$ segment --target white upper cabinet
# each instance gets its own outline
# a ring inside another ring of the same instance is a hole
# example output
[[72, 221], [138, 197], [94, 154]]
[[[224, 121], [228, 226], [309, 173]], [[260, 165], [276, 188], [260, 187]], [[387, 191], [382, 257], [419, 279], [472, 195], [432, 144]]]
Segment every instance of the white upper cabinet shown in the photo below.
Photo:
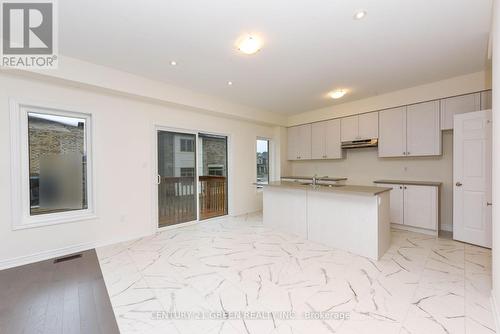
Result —
[[481, 92], [481, 110], [485, 110], [492, 109], [492, 90], [487, 90], [489, 91], [485, 91]]
[[406, 156], [406, 107], [400, 107], [384, 110], [379, 112], [380, 123], [379, 132], [379, 145], [378, 149], [379, 157], [391, 157]]
[[378, 111], [370, 113], [347, 117], [341, 119], [341, 142], [352, 141], [364, 139], [369, 139], [378, 138]]
[[359, 118], [359, 131], [358, 135], [359, 139], [371, 139], [379, 137], [379, 112], [372, 112], [370, 113], [362, 114], [358, 116]]
[[[483, 109], [481, 104], [481, 93], [474, 93], [470, 94], [447, 98], [441, 100], [441, 130], [448, 130], [453, 129], [453, 125], [454, 115], [464, 113], [476, 111]], [[487, 99], [485, 95], [485, 100]]]
[[405, 107], [394, 108], [380, 111], [379, 132], [379, 157], [423, 156], [437, 155], [441, 155], [441, 137], [440, 122], [439, 101], [433, 101], [412, 105]]
[[339, 119], [336, 119], [325, 122], [326, 128], [326, 133], [325, 140], [326, 138], [325, 151], [325, 159], [339, 159], [343, 157], [341, 146], [341, 124], [340, 126], [341, 121]]
[[342, 154], [340, 136], [340, 120], [336, 119], [328, 121], [315, 123], [312, 124], [311, 159], [338, 159], [343, 157]]
[[442, 150], [440, 120], [439, 101], [432, 101], [408, 106], [407, 109], [406, 121], [407, 127], [406, 133], [407, 141], [406, 148], [407, 146], [406, 155], [409, 156], [424, 156], [441, 155]]
[[341, 141], [343, 142], [348, 141], [352, 141], [360, 139], [359, 136], [359, 120], [358, 116], [352, 116], [350, 117], [342, 118], [341, 121]]
[[298, 159], [300, 160], [307, 159], [311, 159], [311, 124], [305, 124], [307, 125], [303, 125], [299, 126], [298, 141]]
[[326, 122], [320, 122], [314, 123], [312, 125], [311, 155], [311, 159], [324, 159], [326, 150]]
[[300, 160], [311, 159], [311, 124], [302, 125], [288, 128], [288, 160]]
[[288, 160], [296, 160], [298, 157], [298, 142], [297, 144], [298, 136], [298, 131], [299, 131], [297, 126], [293, 127], [291, 127], [287, 129], [287, 144]]

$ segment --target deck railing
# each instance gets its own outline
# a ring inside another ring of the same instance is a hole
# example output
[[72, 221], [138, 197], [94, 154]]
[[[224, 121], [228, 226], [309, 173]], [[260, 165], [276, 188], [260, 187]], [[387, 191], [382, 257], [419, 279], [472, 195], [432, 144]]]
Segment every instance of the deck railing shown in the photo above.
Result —
[[199, 176], [200, 184], [200, 194], [199, 198], [200, 204], [200, 219], [206, 219], [227, 214], [227, 192], [226, 177], [220, 176]]
[[[159, 209], [160, 227], [164, 226], [196, 220], [196, 203], [194, 199], [196, 191], [195, 179], [192, 177], [161, 177], [160, 183], [158, 188], [159, 196]], [[199, 194], [200, 212], [200, 219], [205, 219], [227, 214], [227, 178], [220, 176], [199, 176], [200, 186]]]

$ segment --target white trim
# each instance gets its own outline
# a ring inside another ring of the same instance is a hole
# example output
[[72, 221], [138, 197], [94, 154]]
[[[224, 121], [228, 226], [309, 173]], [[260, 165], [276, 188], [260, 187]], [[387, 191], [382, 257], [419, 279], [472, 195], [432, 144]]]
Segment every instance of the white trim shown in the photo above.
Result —
[[495, 329], [497, 333], [500, 329], [500, 312], [499, 314], [500, 308], [495, 297], [494, 289], [493, 291], [492, 289], [490, 296], [490, 302], [491, 302], [493, 318], [494, 318], [495, 328]]
[[135, 237], [128, 237], [98, 242], [90, 242], [48, 250], [32, 254], [4, 260], [0, 260], [0, 270], [8, 269], [19, 266], [33, 263], [63, 256], [92, 249], [95, 249], [111, 245], [134, 240], [144, 238], [155, 234], [150, 232], [149, 234], [145, 234]]
[[[11, 224], [12, 230], [31, 228], [96, 219], [95, 184], [95, 166], [93, 158], [94, 146], [94, 119], [91, 113], [78, 111], [74, 108], [20, 99], [9, 98], [10, 110], [11, 148], [11, 207], [12, 219]], [[43, 113], [82, 118], [86, 119], [85, 133], [87, 160], [86, 178], [87, 192], [87, 209], [31, 216], [29, 206], [29, 178], [24, 177], [29, 174], [29, 161], [27, 155], [29, 151], [28, 142], [28, 114], [30, 108]]]
[[415, 227], [414, 227], [407, 225], [403, 225], [399, 224], [391, 223], [391, 228], [419, 233], [425, 234], [428, 235], [438, 236], [438, 231], [436, 230], [432, 230]]
[[29, 255], [14, 258], [0, 261], [0, 270], [2, 270], [32, 263], [47, 260], [53, 258], [62, 256], [95, 248], [95, 243], [89, 242], [91, 243], [86, 243], [55, 249], [40, 252]]

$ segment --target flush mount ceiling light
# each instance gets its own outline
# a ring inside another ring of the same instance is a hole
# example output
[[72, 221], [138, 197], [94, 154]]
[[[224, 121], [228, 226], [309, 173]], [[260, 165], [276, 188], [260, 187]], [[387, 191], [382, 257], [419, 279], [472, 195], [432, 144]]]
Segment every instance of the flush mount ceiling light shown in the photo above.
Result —
[[329, 96], [333, 99], [338, 99], [343, 97], [347, 92], [346, 90], [340, 89], [338, 90], [336, 90], [329, 93]]
[[261, 49], [262, 45], [262, 44], [261, 40], [257, 37], [256, 36], [246, 35], [238, 40], [237, 44], [238, 50], [242, 52], [243, 53], [251, 55], [257, 52]]
[[355, 12], [353, 19], [354, 18], [356, 20], [360, 20], [364, 18], [366, 15], [367, 14], [366, 11], [362, 10]]
[[177, 62], [175, 61], [171, 61], [170, 64], [172, 66], [176, 66], [177, 64]]
[[232, 81], [228, 81], [227, 84], [228, 86], [232, 86], [233, 84], [233, 82]]

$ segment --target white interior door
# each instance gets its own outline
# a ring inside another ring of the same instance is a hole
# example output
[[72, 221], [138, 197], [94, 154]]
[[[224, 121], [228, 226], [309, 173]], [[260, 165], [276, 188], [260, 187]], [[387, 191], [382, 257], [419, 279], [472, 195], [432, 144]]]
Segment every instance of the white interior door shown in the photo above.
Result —
[[491, 110], [456, 115], [454, 121], [454, 190], [453, 239], [485, 247], [491, 247], [492, 240], [491, 235], [492, 226], [491, 215], [491, 190], [492, 155], [491, 140], [492, 136], [491, 123]]

